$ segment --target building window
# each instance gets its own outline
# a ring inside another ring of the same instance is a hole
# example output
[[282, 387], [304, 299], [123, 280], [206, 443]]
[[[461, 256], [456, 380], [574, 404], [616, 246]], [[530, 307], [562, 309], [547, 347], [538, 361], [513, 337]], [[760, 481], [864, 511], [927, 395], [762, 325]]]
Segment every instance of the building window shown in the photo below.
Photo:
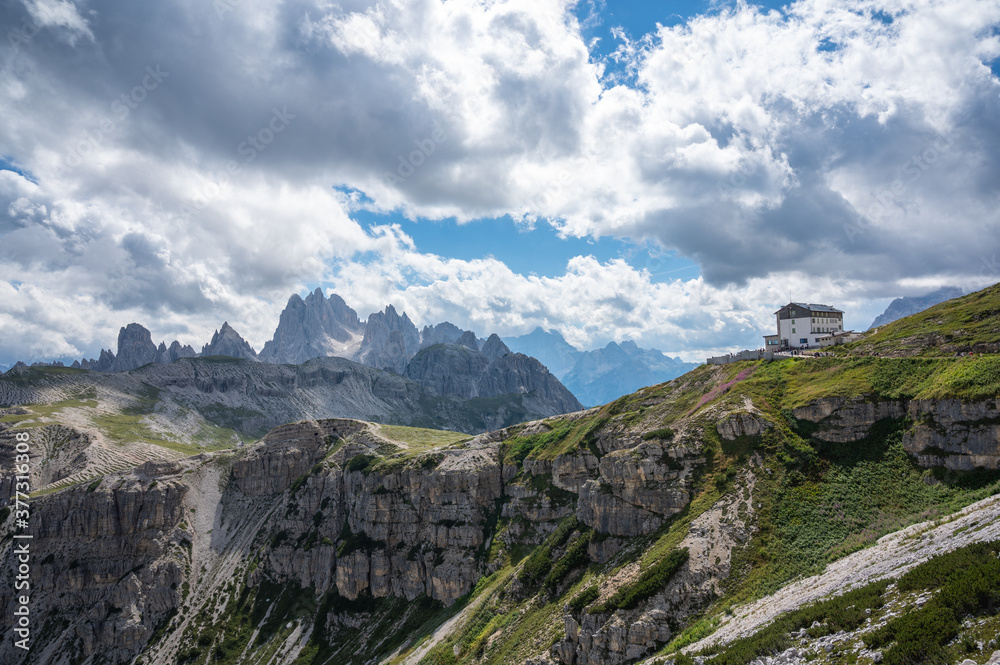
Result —
[[792, 332], [793, 334], [797, 331], [796, 330], [795, 328], [792, 328]]

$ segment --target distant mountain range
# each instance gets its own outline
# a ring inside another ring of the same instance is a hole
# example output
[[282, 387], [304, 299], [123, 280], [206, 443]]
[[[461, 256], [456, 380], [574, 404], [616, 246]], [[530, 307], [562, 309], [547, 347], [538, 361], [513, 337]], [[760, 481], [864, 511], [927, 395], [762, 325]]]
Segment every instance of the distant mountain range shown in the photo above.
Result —
[[299, 365], [314, 358], [340, 357], [408, 378], [438, 395], [460, 395], [467, 399], [501, 394], [499, 390], [523, 393], [535, 391], [548, 396], [555, 414], [606, 403], [639, 388], [674, 379], [699, 365], [668, 356], [658, 350], [641, 348], [631, 341], [612, 342], [602, 348], [584, 351], [568, 343], [559, 332], [538, 328], [526, 335], [501, 339], [494, 334], [485, 340], [447, 321], [418, 329], [406, 313], [389, 306], [364, 320], [336, 293], [326, 298], [319, 287], [304, 298], [292, 294], [281, 314], [273, 336], [259, 353], [226, 321], [199, 350], [178, 342], [154, 344], [150, 331], [136, 322], [120, 328], [116, 351], [102, 348], [99, 357], [75, 361], [70, 367], [105, 372], [127, 372], [151, 363], [171, 363], [183, 358], [223, 356], [270, 364]]
[[[154, 344], [150, 331], [136, 322], [119, 329], [117, 352], [102, 348], [99, 358], [76, 361], [70, 367], [109, 373], [129, 372], [150, 364], [170, 364], [185, 358], [231, 357], [255, 363], [297, 366], [316, 358], [339, 357], [402, 377], [420, 386], [430, 396], [471, 400], [526, 395], [520, 419], [506, 406], [507, 417], [483, 416], [487, 421], [510, 423], [580, 410], [583, 405], [538, 359], [512, 351], [494, 334], [485, 340], [448, 322], [418, 330], [405, 313], [399, 314], [392, 305], [370, 315], [364, 324], [340, 296], [333, 294], [327, 299], [319, 288], [304, 299], [297, 295], [290, 296], [274, 334], [258, 354], [227, 321], [198, 352], [177, 342]], [[21, 362], [14, 369], [26, 367]]]
[[700, 363], [685, 363], [679, 358], [672, 358], [658, 350], [639, 348], [631, 339], [619, 343], [611, 342], [603, 348], [584, 352], [571, 345], [556, 331], [546, 331], [539, 327], [525, 336], [503, 338], [508, 347], [539, 359], [584, 404], [590, 406], [607, 403], [642, 387], [664, 382], [680, 376], [697, 367]]
[[885, 311], [874, 320], [868, 329], [871, 330], [908, 316], [921, 312], [937, 304], [963, 295], [962, 289], [957, 287], [944, 287], [921, 296], [898, 298], [892, 301]]

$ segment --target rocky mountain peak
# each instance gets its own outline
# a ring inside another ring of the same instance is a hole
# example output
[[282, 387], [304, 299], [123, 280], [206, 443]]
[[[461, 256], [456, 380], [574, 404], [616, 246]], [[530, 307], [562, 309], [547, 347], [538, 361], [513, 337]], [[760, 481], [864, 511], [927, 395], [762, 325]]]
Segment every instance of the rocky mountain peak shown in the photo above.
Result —
[[511, 352], [507, 346], [496, 333], [492, 333], [483, 345], [481, 351], [487, 358], [491, 362]]
[[204, 346], [201, 352], [201, 356], [227, 356], [255, 361], [259, 360], [255, 350], [225, 321], [221, 328], [215, 332], [210, 343]]
[[935, 291], [919, 296], [898, 298], [892, 301], [883, 313], [874, 319], [869, 329], [876, 328], [900, 319], [923, 311], [939, 303], [963, 296], [962, 288], [956, 287], [943, 287]]
[[456, 343], [459, 345], [464, 346], [473, 350], [479, 351], [479, 344], [476, 335], [471, 331], [465, 331], [459, 338]]
[[458, 326], [446, 321], [432, 326], [425, 326], [421, 332], [421, 348], [425, 348], [437, 344], [445, 343], [446, 344], [454, 343], [462, 336], [463, 332]]
[[304, 299], [297, 294], [290, 297], [285, 308], [282, 312], [272, 340], [266, 343], [260, 354], [261, 361], [274, 363], [299, 364], [315, 357], [338, 356], [348, 357], [357, 353], [362, 325], [355, 310], [347, 306], [343, 299], [335, 294], [326, 299], [321, 289], [317, 288]]
[[138, 323], [131, 323], [119, 330], [117, 352], [110, 371], [119, 372], [132, 370], [155, 361], [157, 353], [157, 347], [152, 341], [150, 331]]
[[366, 365], [395, 372], [401, 375], [405, 370], [406, 366], [420, 348], [420, 334], [405, 312], [400, 316], [391, 303], [381, 312], [377, 312], [370, 315], [365, 325], [364, 334], [357, 357], [358, 361]]

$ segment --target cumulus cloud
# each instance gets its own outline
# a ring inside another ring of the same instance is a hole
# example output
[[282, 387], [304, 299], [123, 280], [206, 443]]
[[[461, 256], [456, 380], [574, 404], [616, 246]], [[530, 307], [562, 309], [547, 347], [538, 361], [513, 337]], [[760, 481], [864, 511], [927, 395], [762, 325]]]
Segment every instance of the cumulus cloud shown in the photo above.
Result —
[[[161, 336], [199, 344], [227, 318], [258, 347], [269, 337], [288, 292], [319, 283], [334, 287], [364, 315], [392, 300], [425, 324], [446, 318], [484, 332], [518, 333], [539, 325], [561, 328], [580, 345], [631, 336], [675, 350], [714, 349], [742, 342], [794, 288], [797, 298], [823, 299], [863, 309], [884, 298], [947, 282], [975, 287], [996, 280], [1000, 217], [1000, 82], [990, 68], [1000, 54], [1000, 6], [989, 0], [801, 0], [775, 12], [739, 4], [626, 40], [612, 56], [625, 76], [610, 76], [584, 43], [572, 3], [564, 0], [279, 2], [103, 1], [27, 0], [0, 8], [0, 21], [18, 27], [20, 38], [1, 44], [0, 152], [32, 176], [0, 169], [0, 326], [7, 358], [90, 354], [130, 320], [141, 320]], [[622, 261], [575, 258], [558, 277], [519, 276], [497, 260], [465, 261], [423, 253], [397, 225], [366, 229], [350, 216], [361, 207], [424, 222], [447, 218], [480, 225], [507, 215], [528, 228], [543, 219], [567, 236], [611, 236], [679, 252], [701, 266], [699, 279], [665, 283]]]

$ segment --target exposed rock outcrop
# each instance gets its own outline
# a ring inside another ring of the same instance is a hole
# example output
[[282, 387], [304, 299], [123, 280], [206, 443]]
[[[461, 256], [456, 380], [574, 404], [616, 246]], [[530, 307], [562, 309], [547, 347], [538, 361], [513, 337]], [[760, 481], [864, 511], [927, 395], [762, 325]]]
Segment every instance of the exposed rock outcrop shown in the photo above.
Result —
[[492, 362], [505, 355], [512, 353], [504, 342], [493, 332], [483, 345], [481, 351], [491, 363]]
[[448, 344], [456, 342], [462, 335], [464, 331], [450, 322], [444, 322], [431, 326], [424, 326], [420, 335], [422, 349], [437, 344]]
[[549, 404], [560, 413], [567, 413], [579, 410], [583, 407], [569, 390], [536, 359], [515, 352], [500, 356], [489, 365], [477, 383], [478, 396], [489, 397], [513, 393], [528, 394], [533, 402]]
[[377, 312], [370, 315], [365, 325], [364, 335], [357, 356], [358, 362], [376, 368], [391, 371], [397, 374], [403, 374], [407, 364], [420, 348], [420, 337], [418, 331], [405, 312], [400, 316], [392, 305], [388, 305], [383, 312]]
[[820, 425], [813, 436], [822, 441], [839, 442], [859, 441], [868, 435], [876, 421], [907, 418], [913, 423], [903, 433], [903, 445], [906, 451], [916, 456], [919, 463], [926, 467], [943, 466], [950, 469], [969, 470], [978, 467], [1000, 470], [1000, 398], [973, 402], [954, 400], [889, 400], [874, 402], [863, 399], [825, 398], [794, 410], [794, 417]]
[[131, 323], [120, 329], [118, 340], [118, 352], [110, 371], [120, 372], [134, 369], [155, 361], [157, 354], [157, 347], [152, 341], [150, 332], [142, 326], [136, 323]]
[[439, 344], [423, 349], [409, 362], [405, 370], [405, 376], [438, 395], [458, 395], [470, 399], [480, 396], [478, 390], [478, 381], [490, 363], [485, 355], [464, 345], [454, 344]]
[[200, 356], [226, 356], [254, 361], [259, 361], [255, 350], [225, 321], [223, 326], [215, 332], [211, 341], [202, 348]]
[[303, 300], [298, 294], [292, 295], [281, 315], [272, 339], [266, 343], [259, 356], [262, 362], [276, 363], [299, 364], [316, 357], [334, 356], [349, 357], [357, 353], [362, 327], [356, 312], [338, 295], [331, 294], [329, 299], [325, 298], [321, 289], [317, 288]]

